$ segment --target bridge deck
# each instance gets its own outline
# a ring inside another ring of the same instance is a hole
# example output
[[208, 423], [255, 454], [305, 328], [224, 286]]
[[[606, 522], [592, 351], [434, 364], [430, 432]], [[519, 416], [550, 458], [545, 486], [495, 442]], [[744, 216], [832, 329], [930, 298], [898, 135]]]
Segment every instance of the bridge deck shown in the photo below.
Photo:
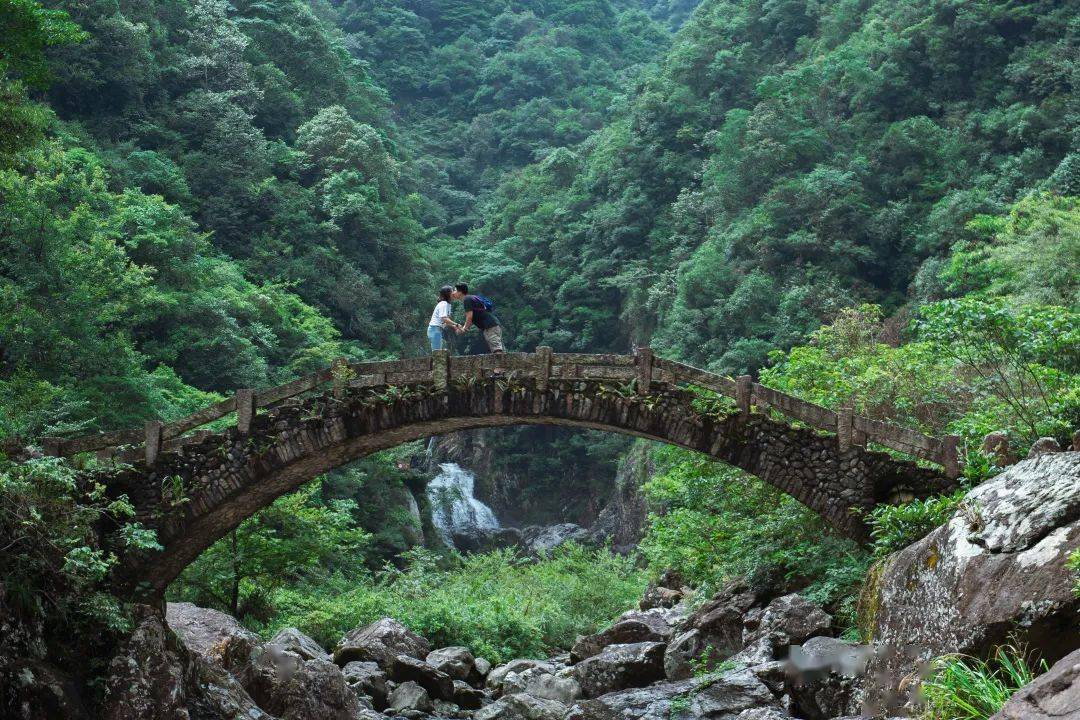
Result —
[[754, 382], [749, 376], [728, 378], [678, 362], [654, 356], [649, 348], [640, 348], [634, 355], [558, 353], [542, 346], [534, 353], [510, 353], [470, 356], [452, 356], [446, 351], [437, 351], [432, 356], [384, 361], [350, 363], [341, 357], [328, 368], [270, 389], [238, 389], [233, 396], [169, 424], [152, 419], [143, 427], [70, 439], [50, 438], [45, 441], [45, 452], [62, 457], [94, 451], [100, 459], [115, 459], [130, 462], [140, 459], [152, 466], [160, 454], [203, 440], [210, 431], [197, 429], [235, 413], [237, 427], [245, 433], [258, 409], [270, 408], [328, 385], [339, 395], [347, 388], [387, 388], [428, 383], [444, 391], [450, 383], [505, 382], [514, 378], [530, 378], [543, 390], [552, 382], [591, 380], [610, 382], [618, 392], [649, 395], [654, 385], [696, 387], [734, 401], [739, 412], [748, 416], [752, 408], [774, 411], [814, 428], [837, 435], [841, 449], [873, 443], [942, 466], [950, 480], [960, 475], [957, 436], [932, 437], [892, 424], [856, 415], [848, 408], [835, 411]]

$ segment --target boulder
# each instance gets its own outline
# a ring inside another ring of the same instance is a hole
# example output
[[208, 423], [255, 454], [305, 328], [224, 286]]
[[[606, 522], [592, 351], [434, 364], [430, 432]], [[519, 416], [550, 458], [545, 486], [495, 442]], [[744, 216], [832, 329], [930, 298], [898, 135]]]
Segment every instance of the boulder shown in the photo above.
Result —
[[373, 707], [378, 710], [385, 709], [389, 692], [386, 675], [375, 662], [352, 661], [346, 664], [342, 671], [346, 681], [358, 695], [370, 697]]
[[400, 683], [412, 681], [423, 687], [433, 699], [452, 700], [454, 696], [454, 690], [453, 677], [422, 660], [406, 655], [399, 655], [394, 658], [388, 672], [389, 678], [395, 682]]
[[500, 549], [516, 547], [521, 544], [522, 536], [521, 530], [512, 527], [486, 528], [473, 526], [466, 528], [455, 528], [451, 533], [451, 538], [454, 548], [464, 553], [474, 553], [489, 552]]
[[166, 604], [166, 622], [189, 650], [209, 662], [215, 663], [235, 674], [245, 666], [252, 651], [262, 642], [257, 635], [243, 627], [235, 618], [225, 613], [212, 609], [200, 607], [190, 603], [183, 602]]
[[1063, 450], [1056, 439], [1052, 437], [1043, 437], [1036, 440], [1031, 447], [1028, 454], [1029, 459], [1035, 458], [1041, 455], [1046, 454], [1058, 453]]
[[1010, 442], [1008, 436], [1005, 432], [992, 432], [983, 437], [980, 447], [980, 452], [992, 459], [995, 465], [1002, 468], [1015, 463], [1017, 459], [1010, 446]]
[[809, 720], [824, 720], [861, 712], [862, 677], [872, 652], [871, 648], [830, 637], [817, 637], [807, 640], [804, 645], [791, 647], [790, 672], [792, 677], [785, 687], [798, 715]]
[[648, 585], [642, 599], [639, 604], [640, 609], [645, 610], [660, 608], [673, 608], [686, 597], [686, 593], [684, 589], [685, 583], [682, 577], [675, 571], [669, 569], [664, 571], [656, 581]]
[[296, 628], [283, 628], [268, 642], [295, 653], [305, 660], [330, 660], [331, 656], [313, 639], [306, 635]]
[[492, 667], [490, 661], [482, 657], [476, 657], [474, 660], [474, 668], [481, 678], [486, 678], [491, 671]]
[[479, 710], [474, 715], [474, 720], [563, 720], [567, 710], [566, 706], [556, 701], [520, 693], [507, 695]]
[[792, 720], [791, 716], [779, 709], [774, 707], [760, 707], [741, 711], [735, 718], [735, 720]]
[[508, 694], [523, 693], [533, 696], [557, 701], [569, 706], [583, 695], [580, 685], [573, 675], [573, 671], [561, 670], [556, 675], [540, 668], [531, 668], [519, 673], [515, 672], [508, 673], [503, 682], [503, 693]]
[[43, 717], [52, 720], [88, 720], [89, 716], [77, 682], [57, 668], [44, 662], [28, 658], [19, 658], [10, 664], [4, 662], [0, 663], [0, 705], [0, 716], [5, 711], [10, 713], [10, 720], [36, 720]]
[[148, 718], [230, 718], [242, 717], [248, 720], [274, 720], [259, 708], [235, 679], [218, 665], [189, 650], [168, 627], [160, 612], [148, 606], [136, 606], [133, 611], [136, 626], [110, 662], [100, 717], [104, 720], [144, 720]]
[[643, 642], [630, 644], [610, 645], [598, 654], [586, 659], [574, 666], [574, 675], [580, 685], [583, 697], [592, 698], [607, 693], [628, 688], [645, 686], [664, 677], [664, 656], [665, 644], [656, 642]]
[[[902, 678], [913, 672], [919, 661], [951, 652], [988, 655], [994, 646], [1011, 640], [1036, 650], [1051, 663], [1076, 649], [1080, 635], [1080, 599], [1074, 594], [1075, 574], [1065, 566], [1068, 556], [1080, 546], [1080, 453], [1052, 453], [1022, 461], [970, 491], [950, 520], [924, 538], [877, 564], [869, 577], [860, 600], [860, 621], [863, 631], [886, 649], [870, 662], [870, 674], [877, 676], [869, 699], [886, 706], [907, 701], [907, 695], [897, 692]], [[909, 645], [917, 650], [913, 653], [903, 651]]]
[[501, 693], [503, 681], [509, 673], [520, 673], [532, 668], [540, 668], [549, 673], [553, 673], [557, 670], [552, 663], [546, 661], [529, 659], [517, 659], [493, 669], [487, 674], [486, 683], [487, 687], [497, 693]]
[[665, 682], [646, 687], [605, 694], [593, 699], [580, 701], [566, 716], [566, 720], [696, 720], [728, 720], [749, 709], [777, 707], [773, 694], [749, 670], [735, 670], [677, 682]]
[[364, 627], [352, 630], [343, 637], [334, 650], [334, 662], [342, 666], [352, 661], [368, 661], [376, 663], [385, 669], [389, 669], [397, 655], [405, 655], [417, 658], [425, 658], [431, 651], [430, 643], [423, 637], [409, 630], [392, 618], [383, 618]]
[[389, 708], [396, 711], [408, 711], [431, 712], [435, 708], [427, 691], [417, 683], [409, 681], [399, 685], [389, 694]]
[[532, 526], [525, 528], [522, 532], [521, 546], [528, 552], [534, 555], [547, 554], [559, 546], [571, 541], [584, 542], [589, 535], [589, 531], [582, 527], [573, 523], [563, 523], [549, 526]]
[[773, 599], [759, 615], [752, 615], [753, 619], [748, 621], [744, 618], [744, 645], [748, 645], [759, 639], [768, 635], [772, 637], [774, 646], [800, 644], [813, 636], [829, 634], [832, 627], [832, 618], [819, 607], [797, 594], [789, 594]]
[[478, 709], [482, 706], [485, 696], [482, 691], [474, 688], [466, 682], [461, 680], [453, 680], [453, 703], [462, 708], [467, 709]]
[[427, 663], [457, 680], [468, 681], [479, 674], [476, 669], [474, 656], [468, 648], [457, 646], [437, 649], [428, 654], [426, 658]]
[[1062, 658], [1047, 671], [1012, 696], [991, 720], [1077, 720], [1080, 716], [1080, 649]]
[[669, 643], [664, 662], [666, 677], [670, 680], [688, 679], [692, 674], [695, 666], [714, 667], [722, 661], [741, 651], [744, 647], [744, 627], [745, 617], [759, 601], [760, 594], [744, 580], [736, 580], [729, 583], [676, 627], [676, 634]]
[[570, 662], [575, 663], [597, 654], [610, 645], [643, 642], [667, 642], [672, 638], [673, 630], [667, 619], [668, 615], [663, 610], [655, 609], [646, 611], [629, 611], [618, 618], [609, 628], [596, 634], [579, 637], [570, 651]]
[[356, 692], [348, 684], [340, 668], [327, 660], [304, 660], [300, 655], [273, 644], [266, 644], [255, 651], [250, 662], [240, 676], [241, 683], [262, 709], [284, 720], [354, 720], [361, 708]]
[[685, 597], [685, 593], [680, 590], [670, 588], [654, 586], [648, 586], [639, 605], [642, 610], [646, 610], [660, 608], [672, 608], [679, 604]]

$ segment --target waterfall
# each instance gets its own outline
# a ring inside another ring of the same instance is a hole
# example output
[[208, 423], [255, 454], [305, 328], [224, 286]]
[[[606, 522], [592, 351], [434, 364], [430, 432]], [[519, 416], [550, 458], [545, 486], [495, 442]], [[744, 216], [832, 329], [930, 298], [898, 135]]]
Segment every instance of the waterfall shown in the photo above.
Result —
[[428, 485], [426, 491], [432, 507], [433, 522], [441, 537], [450, 547], [454, 547], [453, 533], [471, 534], [478, 530], [493, 530], [501, 527], [491, 508], [474, 497], [475, 476], [455, 463], [440, 463], [440, 472]]

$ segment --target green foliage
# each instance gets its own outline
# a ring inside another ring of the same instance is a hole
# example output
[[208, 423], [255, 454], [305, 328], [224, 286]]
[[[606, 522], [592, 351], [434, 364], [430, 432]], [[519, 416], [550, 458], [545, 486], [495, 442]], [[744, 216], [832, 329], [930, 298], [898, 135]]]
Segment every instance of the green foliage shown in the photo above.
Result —
[[900, 550], [923, 537], [950, 519], [963, 499], [966, 489], [960, 489], [952, 495], [928, 498], [923, 500], [917, 499], [897, 505], [881, 504], [868, 513], [866, 520], [869, 526], [874, 556], [880, 558]]
[[[761, 372], [762, 383], [832, 408], [849, 402], [859, 414], [913, 427], [935, 436], [953, 431], [963, 436], [973, 449], [989, 431], [1007, 431], [1021, 445], [1048, 434], [1066, 442], [1080, 422], [1077, 405], [1080, 394], [1080, 316], [1073, 308], [1012, 303], [1010, 298], [975, 294], [923, 305], [908, 329], [899, 324], [904, 319], [883, 320], [878, 305], [844, 309], [834, 322], [811, 334], [809, 343], [772, 356], [775, 365]], [[981, 467], [987, 459], [972, 454], [972, 462]], [[987, 476], [993, 470], [988, 466], [975, 475]]]
[[356, 505], [348, 500], [322, 501], [319, 497], [320, 483], [316, 480], [296, 492], [286, 495], [244, 522], [227, 536], [213, 545], [188, 567], [170, 590], [173, 597], [225, 610], [238, 617], [250, 614], [258, 615], [264, 608], [268, 595], [284, 583], [315, 582], [334, 571], [344, 580], [356, 576], [359, 558], [371, 537], [357, 526], [352, 515]]
[[944, 656], [935, 660], [932, 674], [921, 686], [926, 706], [920, 717], [930, 720], [986, 720], [999, 711], [1004, 704], [1017, 690], [1031, 682], [1037, 673], [1047, 670], [1045, 662], [1038, 666], [1029, 661], [1021, 650], [1012, 646], [1005, 645], [997, 648], [989, 661], [958, 655]]
[[0, 556], [0, 573], [3, 577], [6, 602], [24, 618], [48, 621], [58, 633], [63, 626], [76, 632], [122, 631], [129, 625], [119, 601], [104, 590], [104, 581], [117, 562], [116, 554], [106, 548], [102, 527], [115, 527], [115, 544], [135, 551], [160, 549], [153, 532], [128, 521], [133, 511], [125, 496], [110, 501], [101, 485], [88, 486], [78, 480], [75, 469], [60, 459], [46, 458], [16, 462], [0, 457], [0, 546], [6, 548]]
[[[1074, 551], [1070, 556], [1067, 563], [1067, 567], [1080, 574], [1080, 551]], [[1080, 597], [1080, 577], [1079, 576], [1073, 591]]]
[[452, 558], [445, 567], [429, 552], [418, 550], [407, 552], [405, 569], [389, 567], [366, 580], [348, 581], [339, 578], [324, 584], [284, 588], [272, 594], [271, 600], [279, 612], [264, 629], [267, 635], [284, 626], [295, 626], [331, 647], [345, 631], [389, 615], [413, 630], [427, 636], [436, 646], [463, 645], [497, 663], [520, 657], [540, 657], [555, 650], [569, 648], [578, 634], [593, 632], [634, 604], [645, 588], [645, 575], [629, 560], [602, 550], [590, 550], [571, 545], [558, 548], [551, 556], [537, 561], [519, 560], [509, 551]]
[[854, 607], [854, 595], [868, 567], [869, 556], [855, 544], [828, 531], [822, 520], [792, 498], [746, 474], [684, 450], [666, 447], [655, 450], [659, 471], [645, 486], [645, 494], [653, 509], [640, 548], [655, 573], [671, 567], [693, 585], [708, 593], [732, 577], [780, 576], [783, 580], [805, 588], [804, 594], [819, 603], [826, 604], [849, 617]]

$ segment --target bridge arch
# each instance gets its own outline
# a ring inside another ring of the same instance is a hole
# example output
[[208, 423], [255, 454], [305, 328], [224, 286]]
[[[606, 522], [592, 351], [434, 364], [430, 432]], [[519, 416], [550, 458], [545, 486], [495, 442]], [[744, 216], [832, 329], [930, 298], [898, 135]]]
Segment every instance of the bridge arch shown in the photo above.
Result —
[[[662, 365], [629, 357], [594, 373], [586, 363], [554, 365], [550, 352], [537, 356], [465, 358], [450, 360], [446, 356], [397, 362], [428, 363], [427, 369], [362, 374], [344, 365], [313, 378], [305, 395], [270, 403], [267, 411], [256, 413], [257, 398], [244, 390], [218, 410], [239, 412], [236, 427], [166, 440], [160, 424], [148, 424], [144, 450], [120, 456], [135, 463], [109, 472], [106, 481], [110, 494], [126, 493], [138, 510], [138, 520], [157, 531], [162, 552], [124, 555], [117, 580], [120, 588], [159, 594], [205, 549], [260, 509], [322, 473], [375, 452], [416, 439], [468, 429], [529, 424], [539, 424], [598, 429], [654, 440], [700, 452], [743, 470], [801, 501], [840, 533], [862, 542], [867, 530], [856, 510], [866, 510], [898, 493], [922, 497], [953, 486], [946, 473], [864, 448], [811, 427], [793, 425], [772, 413], [752, 411], [746, 393], [737, 391], [741, 408], [686, 389]], [[759, 386], [750, 386], [759, 402], [779, 400]], [[691, 381], [699, 385], [706, 375], [691, 368]], [[852, 420], [832, 415], [835, 429]], [[319, 392], [318, 384], [330, 380], [334, 386]]]

